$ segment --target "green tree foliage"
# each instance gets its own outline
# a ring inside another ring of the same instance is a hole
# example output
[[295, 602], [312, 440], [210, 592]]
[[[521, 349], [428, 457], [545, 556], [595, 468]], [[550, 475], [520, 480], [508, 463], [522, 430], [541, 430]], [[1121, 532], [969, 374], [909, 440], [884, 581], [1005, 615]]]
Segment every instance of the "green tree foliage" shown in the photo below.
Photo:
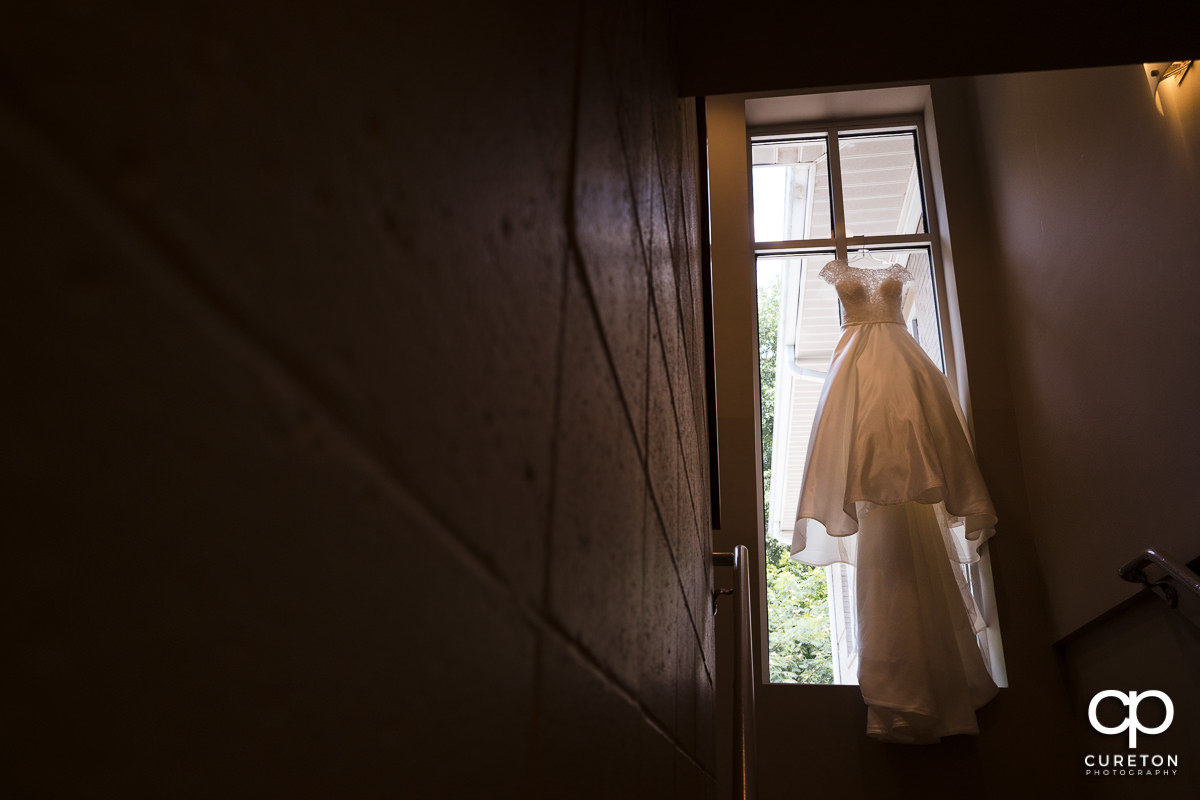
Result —
[[[774, 682], [833, 683], [833, 673], [826, 569], [802, 565], [792, 560], [786, 548], [771, 536], [765, 536], [770, 680]], [[760, 287], [758, 293], [759, 363], [761, 401], [762, 456], [765, 514], [769, 526], [770, 508], [772, 447], [774, 435], [775, 384], [780, 282], [776, 281], [770, 285]]]
[[774, 421], [776, 361], [778, 330], [778, 318], [781, 281], [777, 280], [770, 285], [759, 287], [758, 296], [759, 368], [760, 384], [762, 444], [762, 463], [765, 501], [768, 505], [766, 517], [770, 516], [771, 469]]
[[803, 565], [791, 559], [787, 549], [772, 537], [766, 537], [767, 562], [766, 566], [769, 642], [769, 673], [771, 682], [814, 683], [834, 683], [826, 568]]

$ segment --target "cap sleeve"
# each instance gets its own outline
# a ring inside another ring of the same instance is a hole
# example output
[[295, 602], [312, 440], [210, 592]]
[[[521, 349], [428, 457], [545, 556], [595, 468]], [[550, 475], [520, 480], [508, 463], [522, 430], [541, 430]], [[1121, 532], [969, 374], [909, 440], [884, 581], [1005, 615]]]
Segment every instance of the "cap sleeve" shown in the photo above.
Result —
[[909, 270], [905, 266], [898, 264], [893, 264], [892, 269], [893, 273], [905, 283], [913, 282], [915, 279]]
[[835, 260], [831, 260], [825, 264], [819, 273], [819, 276], [828, 283], [833, 283], [840, 272], [842, 267], [842, 262]]

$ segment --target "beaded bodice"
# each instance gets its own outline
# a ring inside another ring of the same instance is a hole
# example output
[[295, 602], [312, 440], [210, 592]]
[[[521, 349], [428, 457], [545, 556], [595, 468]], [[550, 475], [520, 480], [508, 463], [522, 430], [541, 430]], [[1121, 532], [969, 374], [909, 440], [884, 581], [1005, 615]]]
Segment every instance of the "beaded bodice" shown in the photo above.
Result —
[[904, 285], [914, 279], [906, 268], [896, 264], [879, 268], [856, 268], [838, 259], [827, 263], [820, 272], [820, 276], [835, 287], [844, 309], [843, 326], [876, 322], [893, 322], [903, 324], [904, 320], [901, 305]]

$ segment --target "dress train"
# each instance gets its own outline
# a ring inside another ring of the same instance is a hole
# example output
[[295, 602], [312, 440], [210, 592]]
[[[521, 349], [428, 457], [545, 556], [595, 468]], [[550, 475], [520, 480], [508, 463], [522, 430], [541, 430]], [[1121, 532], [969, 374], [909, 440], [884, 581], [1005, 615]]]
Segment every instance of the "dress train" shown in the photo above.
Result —
[[857, 549], [856, 593], [860, 650], [859, 685], [868, 707], [868, 735], [883, 741], [930, 744], [949, 734], [979, 733], [974, 711], [994, 697], [998, 690], [987, 669], [975, 638], [975, 629], [948, 555], [936, 507], [917, 502], [875, 507], [860, 520]]

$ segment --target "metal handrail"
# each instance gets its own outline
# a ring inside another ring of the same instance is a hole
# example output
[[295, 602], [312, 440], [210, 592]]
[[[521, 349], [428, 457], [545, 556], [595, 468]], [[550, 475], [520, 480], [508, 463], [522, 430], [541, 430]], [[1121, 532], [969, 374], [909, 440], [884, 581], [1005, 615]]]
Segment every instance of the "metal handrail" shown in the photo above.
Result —
[[1178, 594], [1175, 588], [1164, 581], [1150, 582], [1143, 571], [1143, 567], [1153, 564], [1158, 566], [1195, 594], [1200, 595], [1200, 576], [1178, 562], [1170, 556], [1154, 549], [1147, 549], [1121, 567], [1118, 571], [1119, 576], [1126, 581], [1141, 583], [1149, 587], [1161, 587], [1171, 607], [1176, 607], [1178, 600]]
[[737, 650], [734, 665], [734, 679], [735, 689], [733, 707], [734, 740], [733, 745], [733, 800], [753, 800], [757, 797], [756, 784], [757, 752], [756, 738], [755, 679], [753, 664], [752, 633], [748, 548], [744, 545], [737, 545], [732, 553], [713, 553], [713, 566], [730, 566], [734, 568], [735, 584], [733, 590], [722, 590], [714, 594], [714, 613], [717, 595], [729, 593], [736, 596], [737, 611], [734, 620], [734, 634]]

